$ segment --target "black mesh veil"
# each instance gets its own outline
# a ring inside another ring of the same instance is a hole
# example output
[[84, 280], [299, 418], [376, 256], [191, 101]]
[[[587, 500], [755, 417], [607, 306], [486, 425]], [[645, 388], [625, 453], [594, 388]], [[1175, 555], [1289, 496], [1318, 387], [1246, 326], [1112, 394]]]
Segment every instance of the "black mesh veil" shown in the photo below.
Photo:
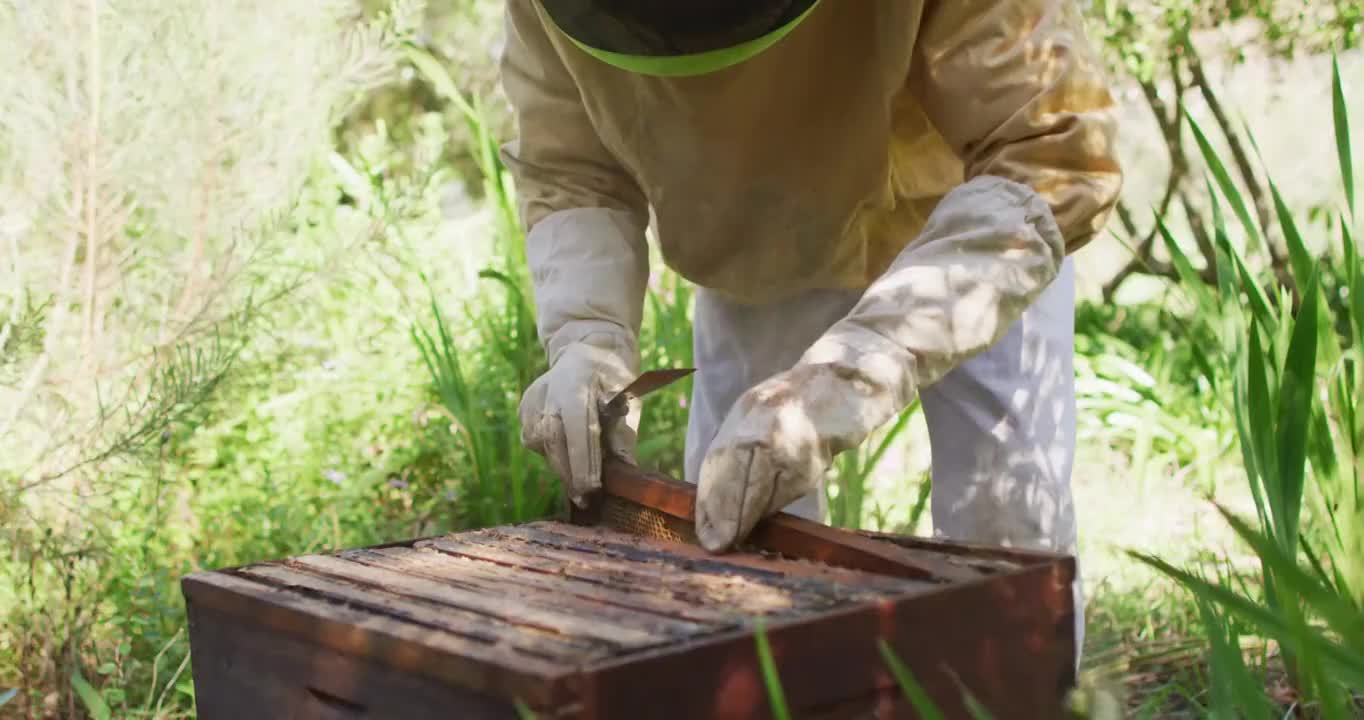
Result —
[[538, 0], [560, 29], [584, 45], [615, 53], [646, 56], [665, 56], [691, 54], [730, 47], [764, 36], [797, 18], [813, 4], [815, 0]]

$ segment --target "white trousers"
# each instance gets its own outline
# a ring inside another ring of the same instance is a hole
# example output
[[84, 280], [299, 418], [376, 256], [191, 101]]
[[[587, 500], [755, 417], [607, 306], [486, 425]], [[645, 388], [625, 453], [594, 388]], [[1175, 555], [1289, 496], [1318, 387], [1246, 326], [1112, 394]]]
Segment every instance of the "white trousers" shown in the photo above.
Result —
[[[933, 385], [920, 389], [921, 404], [929, 435], [932, 464], [931, 515], [936, 536], [954, 540], [1076, 553], [1077, 529], [1070, 487], [1076, 432], [1073, 356], [1075, 286], [1073, 260], [1066, 260], [1057, 279], [994, 346], [957, 367]], [[771, 375], [789, 368], [820, 335], [852, 309], [858, 293], [819, 290], [766, 306], [741, 306], [699, 287], [696, 297], [694, 329], [695, 374], [686, 446], [685, 478], [694, 485], [705, 453], [729, 409], [743, 392]], [[827, 504], [822, 490], [793, 503], [786, 511], [824, 522]], [[1078, 577], [1075, 586], [1077, 649], [1083, 646], [1083, 590]]]

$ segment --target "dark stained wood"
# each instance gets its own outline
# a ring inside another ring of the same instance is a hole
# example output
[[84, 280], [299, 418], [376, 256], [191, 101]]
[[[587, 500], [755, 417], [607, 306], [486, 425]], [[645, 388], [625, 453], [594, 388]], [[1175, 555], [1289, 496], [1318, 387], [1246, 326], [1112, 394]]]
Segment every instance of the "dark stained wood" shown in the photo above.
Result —
[[324, 652], [337, 652], [366, 658], [400, 671], [425, 675], [468, 690], [506, 697], [520, 697], [537, 706], [559, 705], [575, 696], [579, 678], [565, 667], [505, 645], [484, 643], [427, 627], [320, 600], [224, 572], [200, 572], [182, 578], [181, 585], [188, 607], [200, 608], [243, 619], [263, 629], [307, 640]]
[[[334, 718], [515, 717], [514, 700], [524, 701], [539, 717], [611, 720], [618, 718], [770, 718], [753, 638], [759, 619], [765, 627], [794, 716], [827, 720], [912, 717], [878, 651], [878, 641], [889, 643], [949, 718], [967, 717], [957, 679], [999, 718], [1057, 717], [1074, 676], [1073, 559], [1066, 556], [839, 530], [780, 514], [761, 523], [745, 547], [717, 555], [690, 543], [635, 536], [609, 528], [542, 522], [290, 558], [190, 576], [181, 583], [189, 610], [201, 716]], [[692, 517], [693, 487], [614, 463], [609, 465], [607, 491], [622, 503], [649, 502], [679, 520]], [[683, 526], [673, 522], [660, 537], [675, 537]]]
[[[1059, 718], [1065, 689], [1074, 683], [1073, 616], [1068, 610], [1070, 590], [1054, 567], [1038, 566], [1009, 577], [960, 585], [917, 597], [839, 610], [796, 621], [773, 623], [767, 631], [789, 704], [798, 708], [837, 705], [870, 689], [892, 689], [893, 681], [880, 656], [876, 640], [884, 638], [948, 717], [968, 717], [953, 674], [957, 675], [996, 718]], [[658, 709], [649, 715], [660, 720], [703, 717], [728, 719], [770, 717], [751, 633], [738, 632], [697, 642], [685, 653], [653, 652], [597, 668], [586, 680], [585, 707], [588, 717], [628, 717], [628, 708], [651, 702]], [[671, 685], [668, 678], [687, 678], [685, 685]], [[687, 690], [706, 687], [706, 694]]]
[[[650, 590], [690, 604], [727, 611], [724, 621], [732, 621], [741, 614], [765, 613], [785, 607], [810, 603], [812, 599], [802, 597], [791, 588], [767, 583], [762, 575], [744, 575], [684, 569], [677, 565], [644, 561], [624, 562], [604, 554], [589, 553], [549, 534], [540, 534], [536, 539], [504, 538], [503, 543], [522, 545], [527, 554], [533, 553], [562, 564], [564, 575], [596, 580], [616, 587], [634, 585], [642, 590]], [[436, 541], [431, 547], [444, 548], [444, 541]]]
[[617, 534], [614, 541], [594, 537], [571, 526], [559, 526], [551, 529], [532, 527], [498, 528], [498, 532], [544, 546], [572, 550], [583, 554], [626, 560], [641, 565], [658, 564], [667, 570], [660, 579], [666, 585], [679, 575], [701, 580], [711, 587], [717, 587], [723, 592], [741, 589], [749, 601], [765, 600], [772, 603], [772, 612], [788, 609], [802, 610], [831, 606], [857, 599], [877, 596], [875, 592], [857, 586], [815, 581], [792, 573], [779, 565], [767, 568], [732, 563], [724, 556], [706, 555], [692, 559], [666, 549], [653, 550], [633, 539], [626, 542]]
[[800, 518], [784, 514], [771, 517], [757, 525], [747, 539], [747, 544], [775, 551], [788, 556], [889, 576], [941, 582], [959, 582], [973, 580], [983, 576], [979, 570], [930, 554], [909, 552], [898, 546], [873, 540]]
[[804, 720], [920, 720], [914, 708], [896, 687], [883, 687], [860, 697], [843, 700], [834, 704], [803, 709], [801, 716]]
[[607, 602], [619, 602], [662, 615], [709, 626], [725, 626], [734, 623], [734, 611], [701, 605], [643, 578], [607, 577], [583, 569], [570, 562], [536, 553], [522, 543], [503, 545], [457, 540], [453, 537], [424, 541], [416, 550], [477, 558], [520, 570], [523, 577], [532, 573], [577, 595]]
[[[713, 562], [720, 559], [724, 564], [757, 570], [767, 573], [778, 573], [793, 579], [808, 578], [838, 588], [841, 592], [861, 598], [869, 598], [932, 590], [937, 583], [876, 574], [833, 565], [785, 557], [771, 553], [733, 553], [714, 555], [697, 546], [643, 538], [630, 538], [631, 546], [667, 554], [687, 560]], [[602, 545], [621, 543], [621, 535], [603, 528], [556, 525], [554, 531], [558, 534]]]
[[1010, 560], [997, 557], [968, 555], [958, 552], [944, 552], [935, 547], [917, 547], [904, 545], [874, 536], [861, 535], [859, 539], [864, 538], [893, 548], [909, 550], [917, 557], [966, 570], [977, 576], [987, 575], [1016, 569], [1025, 566], [1015, 560]]
[[[201, 720], [285, 719], [296, 720], [338, 720], [433, 717], [433, 708], [443, 717], [471, 720], [514, 720], [518, 717], [512, 704], [504, 698], [476, 693], [452, 684], [395, 669], [386, 664], [362, 656], [333, 652], [320, 652], [313, 642], [271, 631], [248, 619], [191, 604], [188, 609], [193, 675], [195, 681], [197, 716]], [[538, 718], [572, 717], [577, 707], [568, 704], [557, 710], [536, 708]]]
[[[785, 556], [870, 572], [919, 580], [964, 581], [980, 577], [983, 572], [938, 553], [913, 553], [891, 543], [877, 542], [854, 533], [830, 527], [785, 513], [779, 513], [760, 521], [743, 544], [748, 547], [780, 553]], [[695, 488], [689, 484], [646, 472], [614, 458], [603, 464], [602, 492], [687, 520], [694, 520]]]
[[603, 460], [602, 475], [602, 492], [619, 497], [688, 521], [695, 521], [695, 486], [654, 473], [648, 472], [615, 458], [607, 458]]
[[[828, 601], [822, 594], [811, 595], [808, 585], [777, 574], [711, 562], [705, 566], [687, 566], [678, 562], [670, 562], [639, 552], [627, 561], [612, 556], [605, 547], [590, 551], [566, 537], [541, 531], [532, 536], [503, 536], [503, 542], [509, 540], [524, 545], [525, 552], [537, 554], [563, 564], [565, 573], [578, 577], [590, 577], [613, 583], [632, 584], [666, 594], [678, 600], [699, 606], [725, 610], [730, 622], [747, 615], [767, 614], [793, 608], [817, 606]], [[443, 547], [438, 540], [433, 546]]]
[[350, 583], [333, 589], [364, 597], [377, 597], [392, 601], [395, 606], [425, 606], [438, 613], [450, 608], [469, 610], [488, 617], [552, 632], [555, 639], [582, 639], [616, 652], [631, 648], [655, 646], [670, 639], [667, 634], [615, 622], [616, 618], [574, 612], [552, 597], [505, 592], [494, 584], [482, 585], [472, 579], [437, 581], [396, 571], [324, 556], [305, 556], [289, 561], [291, 569], [328, 576]]
[[605, 649], [607, 645], [599, 641], [567, 635], [534, 622], [509, 620], [446, 604], [390, 593], [379, 587], [369, 587], [293, 566], [297, 558], [278, 563], [266, 563], [237, 570], [234, 575], [330, 604], [338, 605], [463, 638], [469, 638], [490, 646], [504, 646], [531, 656], [559, 661], [583, 653]]
[[611, 626], [644, 633], [652, 643], [698, 635], [715, 627], [681, 620], [641, 608], [627, 597], [603, 592], [596, 587], [562, 578], [551, 579], [513, 570], [497, 564], [464, 556], [441, 553], [427, 548], [403, 551], [391, 549], [375, 551], [361, 550], [341, 553], [345, 560], [379, 568], [405, 576], [480, 587], [493, 596], [510, 595], [521, 598], [538, 598], [543, 604], [577, 616], [597, 619]]
[[856, 534], [914, 550], [960, 557], [974, 565], [995, 570], [1007, 570], [1040, 563], [1047, 563], [1058, 556], [1048, 551], [1023, 548], [1005, 547], [943, 539], [931, 538], [857, 529]]

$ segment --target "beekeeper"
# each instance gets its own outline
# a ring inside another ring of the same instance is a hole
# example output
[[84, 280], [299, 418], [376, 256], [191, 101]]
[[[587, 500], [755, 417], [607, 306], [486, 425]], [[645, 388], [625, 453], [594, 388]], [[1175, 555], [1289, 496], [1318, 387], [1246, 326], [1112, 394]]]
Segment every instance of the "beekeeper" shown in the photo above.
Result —
[[[522, 442], [546, 457], [576, 501], [600, 485], [602, 428], [597, 405], [640, 371], [638, 339], [650, 266], [646, 230], [652, 224], [663, 261], [695, 286], [693, 390], [686, 447], [686, 479], [699, 485], [696, 530], [704, 547], [720, 552], [742, 539], [761, 517], [782, 509], [822, 520], [822, 479], [836, 453], [856, 446], [918, 398], [929, 430], [932, 460], [932, 517], [936, 534], [958, 540], [1074, 552], [1076, 524], [1069, 485], [1075, 441], [1073, 356], [1074, 254], [1103, 228], [1120, 190], [1113, 102], [1072, 0], [507, 0], [502, 74], [519, 133], [503, 152], [517, 185], [542, 341], [550, 364], [521, 399]], [[615, 451], [632, 458], [638, 410], [609, 437]]]

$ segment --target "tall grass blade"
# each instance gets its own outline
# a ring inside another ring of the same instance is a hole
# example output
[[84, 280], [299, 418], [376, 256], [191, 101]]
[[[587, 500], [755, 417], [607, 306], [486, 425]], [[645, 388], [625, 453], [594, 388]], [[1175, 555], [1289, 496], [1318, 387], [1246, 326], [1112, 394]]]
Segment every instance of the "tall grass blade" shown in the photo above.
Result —
[[1347, 107], [1339, 65], [1338, 57], [1333, 54], [1333, 114], [1338, 157], [1347, 204], [1351, 215], [1355, 214], [1354, 177], [1352, 151]]
[[1321, 560], [1321, 555], [1305, 537], [1300, 546], [1304, 557], [1307, 561], [1309, 567], [1316, 576], [1315, 580], [1321, 583], [1333, 592], [1342, 593], [1347, 586], [1346, 580], [1334, 566], [1330, 571], [1324, 565]]
[[1264, 169], [1274, 203], [1276, 216], [1284, 234], [1295, 286], [1300, 289], [1307, 281], [1315, 265], [1290, 210], [1284, 200], [1277, 184], [1271, 176], [1254, 135], [1247, 126], [1244, 132], [1249, 139]]
[[1246, 665], [1239, 642], [1239, 636], [1226, 618], [1215, 613], [1207, 602], [1199, 600], [1197, 604], [1200, 617], [1210, 645], [1210, 666], [1211, 716], [1218, 719], [1235, 720], [1241, 716], [1237, 711], [1246, 711], [1254, 709], [1267, 710], [1269, 703], [1259, 683]]
[[[1258, 324], [1268, 331], [1276, 327], [1272, 307], [1263, 288], [1250, 270], [1241, 252], [1231, 243], [1220, 207], [1212, 188], [1209, 186], [1210, 202], [1212, 207], [1215, 244], [1230, 263], [1231, 268], [1219, 268], [1219, 279], [1225, 278], [1225, 282], [1234, 287], [1237, 280], [1240, 284], [1240, 289], [1248, 296], [1253, 316]], [[1234, 295], [1227, 295], [1224, 299], [1230, 300]]]
[[[1221, 505], [1216, 508], [1238, 536], [1252, 548], [1264, 564], [1280, 581], [1282, 585], [1311, 608], [1341, 639], [1364, 638], [1364, 608], [1357, 607], [1348, 597], [1333, 591], [1332, 587], [1314, 578], [1297, 563], [1292, 553], [1278, 545]], [[1360, 681], [1364, 679], [1364, 648], [1354, 647], [1353, 652], [1358, 662]]]
[[1313, 272], [1315, 264], [1293, 217], [1276, 184], [1271, 179], [1269, 185], [1274, 202], [1279, 223], [1283, 231], [1295, 280], [1300, 289]]
[[[1201, 326], [1206, 324], [1207, 319], [1221, 316], [1218, 299], [1202, 280], [1202, 276], [1195, 268], [1161, 217], [1155, 216], [1156, 228], [1171, 258], [1171, 262], [1180, 278], [1182, 290], [1192, 294], [1197, 318]], [[1216, 267], [1212, 270], [1220, 276], [1220, 271]]]
[[1347, 270], [1346, 284], [1349, 294], [1349, 310], [1352, 322], [1351, 327], [1354, 337], [1354, 346], [1359, 347], [1364, 341], [1364, 276], [1359, 259], [1358, 250], [1348, 223], [1341, 216], [1340, 225]]
[[[1295, 680], [1306, 696], [1314, 698], [1322, 705], [1323, 717], [1346, 717], [1337, 682], [1350, 683], [1349, 676], [1364, 677], [1364, 656], [1350, 639], [1364, 637], [1364, 609], [1357, 607], [1330, 585], [1313, 577], [1296, 563], [1293, 553], [1276, 546], [1273, 540], [1255, 531], [1224, 508], [1218, 507], [1219, 511], [1242, 539], [1252, 546], [1265, 568], [1277, 578], [1286, 595], [1298, 600], [1281, 609], [1279, 615], [1288, 627], [1289, 633], [1279, 638], [1285, 644], [1285, 660]], [[1326, 621], [1328, 630], [1324, 632], [1308, 622], [1304, 613], [1304, 605]], [[1340, 644], [1343, 658], [1316, 647], [1321, 643]]]
[[1187, 109], [1185, 115], [1193, 131], [1201, 153], [1219, 187], [1243, 225], [1249, 241], [1259, 244], [1264, 242], [1260, 231], [1241, 192], [1236, 186], [1223, 163], [1200, 126]]
[[[1219, 328], [1213, 328], [1207, 324], [1207, 319], [1219, 317], [1224, 313], [1219, 312], [1219, 303], [1174, 237], [1161, 217], [1155, 216], [1155, 225], [1171, 259], [1171, 263], [1174, 267], [1181, 280], [1181, 288], [1192, 295], [1195, 308], [1195, 317], [1200, 331], [1220, 332]], [[1195, 340], [1189, 344], [1193, 351], [1195, 361], [1202, 370], [1209, 383], [1216, 387], [1217, 375], [1204, 349], [1204, 343]]]
[[869, 454], [864, 450], [845, 453], [838, 459], [837, 492], [829, 501], [830, 523], [838, 527], [861, 528], [866, 497], [866, 487], [868, 481], [896, 439], [903, 433], [917, 407], [917, 401], [903, 411], [886, 431]]
[[760, 618], [755, 625], [755, 639], [760, 665], [767, 694], [776, 720], [789, 720], [791, 716], [767, 636], [764, 624]]
[[993, 715], [965, 684], [955, 672], [947, 672], [958, 688], [967, 711], [973, 720], [993, 720]]
[[71, 682], [92, 720], [109, 720], [112, 716], [111, 710], [99, 692], [86, 681], [78, 671], [71, 676]]
[[536, 716], [529, 706], [519, 699], [514, 700], [514, 704], [519, 720], [536, 720]]
[[1233, 413], [1236, 421], [1239, 446], [1252, 498], [1256, 508], [1257, 516], [1263, 526], [1269, 527], [1268, 501], [1265, 495], [1261, 480], [1266, 469], [1262, 467], [1254, 441], [1254, 424], [1251, 418], [1250, 403], [1247, 399], [1250, 394], [1249, 363], [1241, 361], [1234, 364], [1233, 387], [1234, 398]]
[[[1331, 382], [1327, 400], [1319, 410], [1324, 415], [1328, 409], [1341, 428], [1340, 449], [1340, 456], [1343, 462], [1350, 463], [1345, 472], [1346, 478], [1358, 484], [1359, 479], [1357, 467], [1353, 467], [1352, 462], [1360, 457], [1360, 430], [1358, 407], [1360, 387], [1358, 373], [1360, 372], [1361, 348], [1355, 347], [1348, 363], [1343, 361], [1335, 372]], [[1328, 440], [1335, 441], [1328, 428], [1324, 431]]]
[[1199, 274], [1165, 223], [1163, 218], [1157, 215], [1154, 217], [1157, 230], [1171, 258], [1171, 262], [1179, 276], [1185, 290], [1194, 294], [1196, 303], [1200, 311], [1215, 307], [1215, 302]]
[[[1278, 312], [1278, 316], [1274, 328], [1277, 331], [1273, 338], [1273, 349], [1276, 367], [1286, 369], [1287, 352], [1292, 334], [1296, 324], [1294, 319], [1292, 294], [1288, 287], [1277, 286], [1279, 293], [1275, 306]], [[1276, 378], [1277, 383], [1282, 383], [1282, 378]]]
[[[525, 319], [533, 313], [525, 293], [517, 281], [503, 272], [485, 268], [478, 273], [478, 277], [496, 282], [508, 293], [507, 311], [511, 316], [499, 330], [502, 334], [503, 342], [496, 343], [496, 349], [518, 372], [518, 384], [523, 388], [529, 385], [538, 369], [525, 367], [527, 351], [532, 348], [538, 348], [536, 331], [532, 322], [527, 329]], [[530, 376], [524, 376], [527, 370], [531, 371]]]
[[1218, 393], [1220, 383], [1218, 375], [1216, 371], [1206, 349], [1202, 343], [1195, 342], [1189, 347], [1194, 364], [1207, 380], [1211, 391]]
[[915, 711], [922, 720], [944, 720], [944, 715], [932, 701], [924, 690], [913, 677], [910, 671], [884, 639], [878, 639], [879, 650], [885, 663], [890, 670], [902, 692], [913, 707]]
[[[1223, 304], [1208, 322], [1217, 322], [1222, 351], [1227, 358], [1236, 357], [1239, 352], [1245, 317], [1239, 284], [1233, 261], [1220, 240], [1214, 243], [1213, 249], [1217, 272], [1217, 281]], [[1231, 359], [1223, 359], [1223, 365], [1231, 363]], [[1224, 232], [1218, 237], [1225, 238]]]
[[1313, 271], [1303, 294], [1303, 303], [1293, 327], [1280, 388], [1277, 426], [1279, 438], [1277, 453], [1282, 516], [1277, 524], [1282, 528], [1281, 540], [1286, 548], [1292, 550], [1297, 546], [1299, 516], [1301, 511], [1307, 455], [1307, 431], [1311, 424], [1315, 387], [1319, 310], [1318, 275]]
[[1248, 350], [1243, 360], [1247, 368], [1247, 395], [1245, 399], [1249, 415], [1249, 434], [1241, 437], [1241, 441], [1250, 445], [1256, 457], [1258, 477], [1264, 488], [1270, 511], [1276, 521], [1280, 517], [1283, 506], [1282, 487], [1278, 482], [1279, 467], [1274, 429], [1275, 409], [1266, 372], [1266, 363], [1258, 329], [1252, 326], [1248, 331]]
[[1298, 654], [1313, 653], [1330, 662], [1330, 666], [1337, 671], [1337, 675], [1343, 682], [1356, 687], [1364, 687], [1364, 658], [1355, 650], [1335, 644], [1320, 634], [1307, 631], [1278, 612], [1257, 603], [1220, 584], [1209, 582], [1176, 567], [1156, 556], [1129, 550], [1128, 555], [1175, 580], [1205, 601], [1219, 605], [1259, 629], [1264, 634], [1279, 638], [1296, 646]]
[[918, 406], [917, 398], [913, 403], [901, 413], [895, 422], [886, 432], [869, 457], [867, 463], [867, 472], [869, 473], [877, 467], [894, 442], [904, 431]]
[[1208, 642], [1208, 690], [1210, 697], [1208, 708], [1210, 717], [1222, 720], [1237, 717], [1237, 710], [1242, 706], [1237, 679], [1246, 671], [1243, 657], [1235, 645], [1236, 635], [1233, 624], [1215, 613], [1206, 601], [1196, 598], [1194, 603], [1197, 608], [1200, 621]]
[[[1208, 189], [1214, 235], [1213, 246], [1218, 289], [1222, 300], [1232, 300], [1240, 297], [1239, 287], [1240, 277], [1237, 271], [1237, 267], [1232, 261], [1227, 234], [1220, 204], [1210, 183]], [[1235, 308], [1239, 307], [1239, 303], [1230, 307]]]
[[927, 510], [932, 491], [932, 482], [931, 477], [924, 479], [920, 484], [917, 496], [914, 504], [911, 509], [907, 527], [912, 528], [917, 528], [923, 515]]
[[403, 47], [406, 57], [440, 96], [451, 102], [462, 115], [473, 137], [472, 146], [475, 150], [475, 160], [482, 176], [486, 195], [497, 200], [499, 227], [504, 232], [519, 227], [519, 217], [513, 199], [514, 194], [510, 177], [503, 169], [498, 158], [498, 142], [484, 118], [486, 114], [481, 102], [476, 99], [472, 101], [465, 97], [445, 67], [432, 54], [414, 45], [408, 44]]
[[968, 690], [963, 690], [963, 699], [969, 713], [974, 720], [993, 720], [993, 716], [985, 706]]

